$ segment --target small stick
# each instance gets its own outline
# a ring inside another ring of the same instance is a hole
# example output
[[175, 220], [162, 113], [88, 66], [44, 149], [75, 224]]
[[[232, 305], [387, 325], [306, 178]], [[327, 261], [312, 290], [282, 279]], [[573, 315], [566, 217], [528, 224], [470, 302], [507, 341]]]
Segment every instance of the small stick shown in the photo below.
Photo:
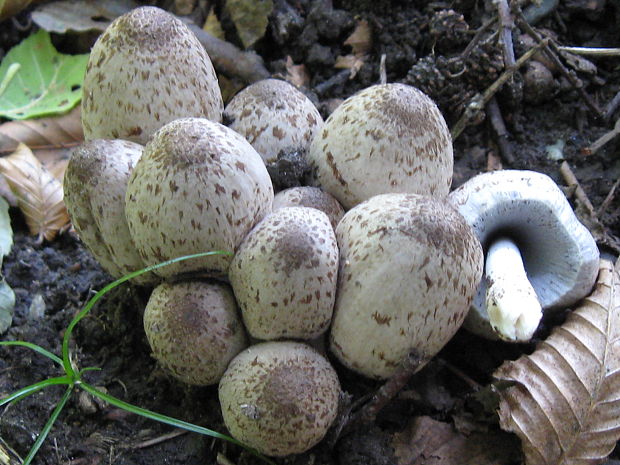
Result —
[[142, 441], [138, 443], [127, 445], [126, 448], [133, 449], [140, 449], [145, 448], [167, 441], [188, 433], [190, 431], [178, 429], [171, 432], [157, 437]]
[[592, 218], [596, 218], [596, 214], [595, 210], [586, 193], [582, 187], [568, 163], [565, 160], [560, 167], [560, 173], [567, 184], [570, 188], [574, 190], [574, 194], [576, 198], [586, 209], [588, 213]]
[[496, 98], [493, 96], [486, 107], [486, 111], [493, 129], [496, 135], [498, 147], [500, 151], [500, 155], [503, 162], [510, 165], [514, 163], [514, 157], [511, 145], [508, 140], [508, 132], [505, 126], [503, 118]]
[[[602, 112], [589, 96], [585, 90], [583, 82], [572, 72], [567, 69], [560, 60], [557, 55], [559, 51], [556, 45], [547, 38], [547, 43], [543, 49], [546, 56], [557, 66], [560, 71], [579, 92], [582, 98], [586, 104], [595, 115], [596, 117], [601, 118], [604, 116]], [[518, 6], [516, 12], [518, 25], [523, 28], [527, 34], [540, 44], [542, 40], [545, 40], [529, 25]]]
[[382, 54], [380, 60], [379, 71], [379, 75], [380, 79], [379, 80], [380, 84], [386, 84], [387, 82], [386, 60], [386, 54]]
[[582, 152], [587, 155], [591, 155], [594, 154], [610, 141], [620, 134], [620, 117], [616, 122], [613, 129], [602, 136], [594, 142], [589, 146], [582, 149]]
[[620, 92], [618, 92], [606, 106], [605, 109], [605, 120], [609, 122], [612, 119], [613, 115], [617, 109], [620, 105]]
[[492, 18], [479, 27], [474, 36], [464, 50], [458, 57], [458, 58], [463, 60], [467, 58], [481, 39], [485, 31], [487, 30], [495, 23], [496, 19]]
[[620, 178], [618, 178], [612, 187], [604, 200], [597, 211], [597, 215], [601, 216], [607, 209], [615, 196], [615, 192], [618, 187], [620, 184]]
[[567, 52], [572, 53], [577, 55], [592, 56], [620, 56], [620, 48], [604, 48], [582, 47], [562, 46], [558, 46], [557, 49], [562, 52]]
[[453, 140], [456, 140], [462, 132], [467, 126], [468, 122], [473, 118], [475, 114], [482, 110], [484, 107], [497, 92], [514, 74], [518, 69], [531, 59], [534, 54], [549, 43], [549, 39], [544, 39], [526, 52], [518, 59], [513, 67], [507, 69], [499, 76], [495, 82], [485, 90], [483, 94], [476, 95], [467, 106], [464, 112], [451, 131]]
[[501, 43], [503, 48], [504, 60], [505, 67], [509, 68], [515, 65], [515, 57], [512, 38], [512, 30], [514, 27], [514, 23], [507, 0], [495, 0], [501, 25], [500, 30]]

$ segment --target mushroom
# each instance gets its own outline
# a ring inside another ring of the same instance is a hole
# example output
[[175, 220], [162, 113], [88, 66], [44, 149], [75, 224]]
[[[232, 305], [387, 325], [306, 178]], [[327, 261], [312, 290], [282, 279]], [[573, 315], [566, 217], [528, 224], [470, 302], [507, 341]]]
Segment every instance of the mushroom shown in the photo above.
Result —
[[242, 242], [233, 259], [229, 271], [229, 278], [240, 307], [246, 328], [253, 337], [267, 340], [283, 338], [310, 339], [317, 337], [326, 331], [331, 320], [335, 297], [338, 266], [338, 249], [334, 232], [326, 214], [314, 208], [298, 207], [288, 207], [272, 212], [251, 231]]
[[446, 200], [413, 194], [392, 193], [375, 196], [348, 211], [335, 229], [340, 252], [338, 288], [330, 338], [331, 350], [346, 366], [368, 377], [381, 379], [393, 376], [407, 356], [412, 356], [418, 363], [418, 369], [431, 359], [452, 337], [464, 320], [482, 275], [483, 257], [481, 245], [465, 220]]
[[[125, 211], [131, 235], [143, 260], [150, 265], [180, 256], [201, 252], [222, 250], [234, 252], [243, 238], [271, 209], [273, 189], [268, 173], [260, 156], [243, 137], [227, 127], [203, 118], [184, 118], [169, 123], [159, 130], [147, 145], [128, 182]], [[167, 277], [184, 272], [200, 271], [214, 277], [225, 276], [231, 259], [228, 255], [215, 255], [176, 263], [156, 270], [160, 276]]]
[[486, 251], [485, 270], [486, 279], [481, 283], [464, 326], [475, 333], [493, 339], [501, 338], [510, 341], [526, 341], [531, 338], [542, 316], [542, 309], [551, 310], [565, 308], [587, 295], [593, 286], [598, 272], [599, 252], [595, 242], [588, 230], [579, 222], [563, 193], [551, 178], [543, 174], [531, 171], [505, 170], [485, 173], [475, 176], [450, 194], [449, 199], [470, 224]]
[[219, 383], [219, 398], [224, 422], [233, 437], [262, 453], [271, 456], [283, 456], [305, 452], [321, 440], [336, 417], [340, 392], [340, 385], [335, 371], [326, 359], [313, 349], [303, 343], [278, 341], [262, 343], [249, 347], [234, 358]]
[[402, 84], [384, 84], [369, 87], [344, 101], [328, 118], [322, 128], [313, 138], [308, 155], [308, 161], [312, 170], [313, 183], [331, 194], [347, 209], [377, 194], [396, 192], [403, 192], [444, 197], [448, 194], [452, 178], [453, 162], [453, 152], [450, 133], [439, 110], [432, 100], [416, 88]]
[[278, 154], [283, 151], [290, 152], [307, 149], [313, 136], [323, 123], [320, 113], [309, 99], [294, 86], [285, 81], [274, 79], [266, 79], [254, 83], [244, 89], [234, 96], [225, 108], [223, 117], [228, 126], [245, 137], [261, 155], [266, 164], [275, 162]]
[[331, 195], [319, 188], [310, 186], [299, 186], [289, 188], [279, 192], [275, 195], [272, 208], [274, 211], [278, 209], [293, 206], [301, 206], [315, 208], [327, 214], [334, 229], [344, 214], [344, 209], [336, 199]]
[[[142, 154], [143, 146], [128, 141], [95, 139], [81, 144], [75, 149], [69, 162], [64, 177], [64, 201], [75, 229], [83, 242], [97, 260], [112, 276], [119, 278], [133, 271], [144, 268], [145, 264], [136, 250], [130, 235], [124, 212], [126, 187], [132, 170]], [[136, 283], [149, 284], [158, 280], [154, 274], [146, 274], [133, 279]]]
[[227, 284], [217, 282], [199, 281], [183, 281], [174, 283], [162, 283], [153, 290], [145, 309], [143, 320], [145, 332], [154, 356], [165, 369], [178, 379], [191, 385], [209, 385], [218, 383], [231, 359], [247, 346], [247, 339], [240, 319], [232, 290]]
[[158, 128], [171, 121], [183, 117], [204, 117], [220, 122], [223, 103], [214, 69], [204, 48], [186, 25], [174, 16], [159, 8], [146, 6], [132, 10], [113, 21], [98, 39], [92, 48], [83, 84], [82, 121], [86, 140], [101, 138], [126, 139], [144, 144]]

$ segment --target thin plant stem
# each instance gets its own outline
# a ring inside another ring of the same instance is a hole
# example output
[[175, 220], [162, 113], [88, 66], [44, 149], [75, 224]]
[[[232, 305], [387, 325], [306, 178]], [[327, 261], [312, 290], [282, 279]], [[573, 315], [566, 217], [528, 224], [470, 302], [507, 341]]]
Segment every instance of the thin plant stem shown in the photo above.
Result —
[[40, 346], [29, 342], [21, 341], [0, 341], [0, 346], [20, 346], [28, 348], [52, 360], [58, 364], [62, 366], [64, 362], [59, 357]]
[[30, 395], [35, 393], [44, 388], [54, 385], [65, 385], [72, 384], [72, 380], [66, 376], [51, 378], [30, 385], [20, 389], [0, 400], [0, 406], [4, 406], [8, 403], [20, 400]]
[[63, 408], [66, 404], [73, 390], [74, 385], [70, 385], [67, 389], [50, 416], [36, 440], [33, 446], [24, 460], [23, 465], [29, 465], [45, 440]]
[[244, 448], [265, 462], [271, 465], [275, 465], [275, 463], [254, 450], [249, 448], [241, 442], [229, 436], [204, 427], [203, 427], [155, 412], [127, 403], [115, 397], [96, 389], [95, 387], [83, 381], [79, 381], [78, 385], [87, 392], [113, 405], [122, 409], [156, 421], [197, 433], [224, 440]]

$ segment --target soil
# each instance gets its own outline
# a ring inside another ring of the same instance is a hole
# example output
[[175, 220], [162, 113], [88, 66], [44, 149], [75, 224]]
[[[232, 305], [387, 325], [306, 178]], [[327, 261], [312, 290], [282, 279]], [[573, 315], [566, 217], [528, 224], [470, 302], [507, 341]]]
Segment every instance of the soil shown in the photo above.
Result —
[[[380, 56], [384, 54], [388, 82], [406, 82], [420, 86], [438, 102], [450, 125], [454, 125], [469, 98], [486, 89], [501, 72], [501, 49], [480, 47], [470, 55], [468, 76], [439, 88], [436, 83], [450, 67], [440, 58], [458, 56], [471, 40], [474, 31], [493, 15], [492, 2], [461, 0], [450, 2], [394, 1], [382, 0], [366, 1], [274, 0], [275, 9], [265, 38], [255, 46], [271, 73], [284, 73], [287, 55], [297, 64], [304, 64], [311, 77], [307, 90], [326, 116], [334, 102], [378, 81]], [[475, 174], [499, 163], [505, 168], [530, 169], [546, 173], [563, 186], [567, 184], [560, 172], [560, 161], [549, 158], [546, 147], [564, 140], [563, 154], [598, 216], [583, 216], [583, 221], [594, 229], [602, 250], [617, 255], [620, 230], [620, 195], [609, 194], [620, 175], [619, 143], [613, 141], [591, 156], [582, 150], [612, 128], [617, 113], [607, 120], [595, 117], [572, 85], [557, 72], [549, 82], [529, 81], [524, 68], [497, 98], [507, 128], [512, 157], [501, 151], [488, 117], [467, 128], [455, 143], [454, 188]], [[401, 393], [384, 408], [370, 425], [334, 441], [336, 430], [308, 453], [275, 461], [290, 464], [379, 465], [396, 463], [392, 447], [394, 434], [404, 430], [412, 416], [427, 415], [446, 423], [467, 416], [480, 429], [498, 431], [497, 423], [474, 398], [475, 386], [486, 386], [502, 361], [533, 350], [535, 343], [518, 345], [489, 342], [460, 331], [441, 353], [407, 384]], [[150, 291], [127, 284], [112, 290], [77, 328], [72, 347], [74, 358], [79, 367], [100, 367], [84, 376], [89, 382], [133, 404], [225, 432], [218, 405], [216, 387], [188, 387], [166, 375], [151, 356], [140, 319]], [[73, 395], [33, 463], [38, 464], [88, 465], [215, 464], [219, 453], [237, 465], [261, 463], [239, 447], [193, 434], [170, 435], [172, 428], [94, 401], [87, 395]], [[69, 321], [94, 293], [111, 280], [70, 231], [49, 243], [38, 243], [28, 234], [19, 210], [11, 209], [16, 242], [3, 267], [4, 276], [17, 295], [13, 325], [3, 338], [34, 342], [59, 355], [62, 337]], [[536, 25], [557, 37], [558, 43], [582, 46], [616, 46], [620, 41], [618, 1], [566, 1]], [[46, 389], [4, 409], [0, 414], [1, 446], [24, 458], [64, 390], [60, 387]], [[25, 348], [0, 348], [0, 392], [2, 396], [31, 383], [61, 374], [53, 363]], [[586, 92], [602, 109], [620, 90], [618, 58], [588, 58], [595, 66], [595, 73], [579, 72]], [[333, 66], [337, 56], [352, 52], [344, 43], [360, 19], [369, 21], [375, 41], [359, 72], [351, 79]], [[0, 24], [0, 56], [32, 31], [28, 11]], [[356, 375], [333, 361], [351, 403], [372, 394], [380, 385]], [[518, 442], [513, 442], [508, 458], [494, 463], [521, 463]], [[238, 43], [233, 26], [224, 21], [228, 39]], [[525, 49], [515, 31], [517, 56]], [[548, 324], [536, 336], [541, 339], [548, 331]], [[620, 459], [620, 453], [614, 452], [609, 460]], [[572, 197], [578, 212], [583, 207]]]

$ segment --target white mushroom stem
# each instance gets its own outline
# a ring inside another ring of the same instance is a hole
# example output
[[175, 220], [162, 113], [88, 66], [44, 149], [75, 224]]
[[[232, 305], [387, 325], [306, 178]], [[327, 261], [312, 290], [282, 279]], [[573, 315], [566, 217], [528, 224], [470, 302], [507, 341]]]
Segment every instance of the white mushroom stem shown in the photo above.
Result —
[[501, 238], [492, 243], [487, 252], [485, 263], [485, 274], [487, 281], [486, 306], [491, 325], [501, 338], [510, 341], [526, 341], [530, 340], [542, 317], [542, 309], [535, 291], [527, 277], [520, 252], [516, 244], [511, 239]]

